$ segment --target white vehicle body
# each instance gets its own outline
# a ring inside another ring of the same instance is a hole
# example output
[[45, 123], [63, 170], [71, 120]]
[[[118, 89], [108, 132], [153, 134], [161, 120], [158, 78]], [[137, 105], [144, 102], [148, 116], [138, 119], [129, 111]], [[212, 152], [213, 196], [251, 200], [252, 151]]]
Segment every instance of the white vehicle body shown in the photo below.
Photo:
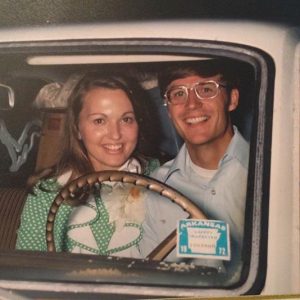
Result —
[[[127, 39], [138, 45], [142, 45], [144, 39], [157, 40], [182, 40], [186, 43], [197, 41], [224, 42], [230, 47], [230, 43], [260, 49], [269, 55], [274, 61], [275, 71], [272, 125], [272, 137], [271, 152], [268, 220], [266, 278], [260, 294], [266, 295], [283, 294], [300, 294], [300, 203], [299, 186], [300, 164], [299, 160], [300, 136], [300, 33], [299, 29], [277, 24], [234, 21], [182, 21], [130, 22], [59, 26], [50, 26], [46, 28], [17, 28], [1, 30], [0, 43], [6, 44], [8, 52], [11, 44], [27, 42], [33, 43], [40, 42], [74, 42], [75, 48], [78, 42], [85, 40], [115, 40], [120, 43]], [[49, 291], [87, 291], [95, 293], [107, 292], [117, 288], [109, 284], [96, 285], [90, 284], [85, 285], [41, 282], [27, 282], [8, 280], [0, 280], [0, 288], [17, 290], [28, 289]], [[195, 296], [199, 295], [197, 290], [183, 288], [178, 292], [172, 292], [172, 288], [134, 286], [119, 285], [116, 292], [147, 297]], [[111, 62], [150, 61], [173, 60], [177, 56], [158, 54], [129, 55], [95, 55], [91, 61]], [[54, 64], [61, 59], [67, 64], [68, 57], [48, 55], [34, 56], [29, 55], [28, 62], [32, 64]], [[83, 62], [89, 62], [89, 57], [77, 54], [70, 59], [70, 64], [76, 64], [76, 60]], [[225, 295], [223, 290], [214, 289], [201, 292], [206, 296], [211, 295], [218, 296]], [[238, 295], [247, 292], [246, 288], [242, 287], [227, 291], [227, 295]], [[259, 264], [256, 252], [252, 250], [251, 264]], [[255, 278], [248, 278], [248, 288]], [[247, 47], [243, 54], [247, 54]]]

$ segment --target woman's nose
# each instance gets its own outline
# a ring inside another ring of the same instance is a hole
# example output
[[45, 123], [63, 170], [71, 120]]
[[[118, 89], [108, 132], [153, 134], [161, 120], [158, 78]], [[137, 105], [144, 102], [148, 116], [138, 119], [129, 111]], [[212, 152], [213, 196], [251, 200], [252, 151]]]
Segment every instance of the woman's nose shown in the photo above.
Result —
[[120, 125], [117, 123], [111, 123], [108, 129], [108, 133], [111, 138], [116, 140], [120, 139], [121, 135]]

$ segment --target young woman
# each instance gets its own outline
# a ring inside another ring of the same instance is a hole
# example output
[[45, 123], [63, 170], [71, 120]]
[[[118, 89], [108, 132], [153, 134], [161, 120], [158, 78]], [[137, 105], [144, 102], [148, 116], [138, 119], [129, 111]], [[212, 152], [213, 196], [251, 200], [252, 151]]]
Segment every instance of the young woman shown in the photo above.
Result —
[[[123, 78], [112, 76], [103, 76], [96, 73], [88, 73], [77, 84], [69, 99], [68, 104], [64, 144], [61, 156], [51, 175], [40, 180], [33, 188], [33, 193], [28, 196], [22, 215], [21, 224], [18, 232], [17, 249], [47, 251], [45, 229], [48, 212], [52, 202], [61, 188], [71, 180], [89, 172], [107, 170], [121, 170], [149, 175], [159, 164], [157, 160], [148, 159], [139, 152], [145, 139], [139, 129], [145, 119], [142, 115], [143, 107], [132, 90]], [[120, 183], [107, 183], [102, 186], [101, 190], [88, 197], [83, 205], [74, 207], [65, 204], [61, 205], [56, 218], [54, 229], [55, 244], [57, 251], [68, 251], [72, 252], [133, 257], [141, 257], [138, 245], [143, 236], [143, 230], [141, 226], [144, 218], [143, 194]]]

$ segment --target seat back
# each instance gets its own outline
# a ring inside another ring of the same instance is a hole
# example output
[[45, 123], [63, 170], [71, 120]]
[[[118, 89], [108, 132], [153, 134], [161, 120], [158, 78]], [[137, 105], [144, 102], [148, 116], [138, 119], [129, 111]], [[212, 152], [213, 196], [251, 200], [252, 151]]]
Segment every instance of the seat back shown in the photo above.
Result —
[[0, 250], [14, 250], [15, 248], [17, 236], [17, 230], [20, 223], [20, 219], [23, 208], [26, 198], [28, 192], [26, 188], [14, 188], [6, 187], [4, 188], [0, 188]]

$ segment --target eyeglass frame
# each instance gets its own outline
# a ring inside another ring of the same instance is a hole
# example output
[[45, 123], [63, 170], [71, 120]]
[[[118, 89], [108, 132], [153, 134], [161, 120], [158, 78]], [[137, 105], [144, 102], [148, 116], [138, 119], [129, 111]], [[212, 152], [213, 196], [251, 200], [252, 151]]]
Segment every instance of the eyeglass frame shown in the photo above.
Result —
[[[220, 87], [221, 87], [225, 88], [229, 86], [226, 84], [220, 83], [213, 80], [210, 80], [206, 81], [199, 81], [190, 86], [183, 85], [179, 85], [171, 87], [171, 89], [174, 88], [182, 88], [186, 90], [187, 97], [185, 101], [186, 102], [175, 104], [170, 101], [169, 100], [167, 96], [169, 89], [167, 88], [165, 93], [163, 97], [164, 97], [165, 101], [164, 106], [167, 106], [167, 104], [176, 105], [180, 105], [185, 104], [188, 99], [189, 94], [190, 90], [195, 90], [195, 94], [198, 100], [210, 100], [215, 98], [219, 93]], [[194, 89], [195, 87], [196, 86], [200, 84], [205, 84], [207, 83], [212, 83], [216, 85], [217, 91], [216, 95], [213, 96], [208, 98], [204, 98], [199, 96], [197, 92], [198, 91]]]

